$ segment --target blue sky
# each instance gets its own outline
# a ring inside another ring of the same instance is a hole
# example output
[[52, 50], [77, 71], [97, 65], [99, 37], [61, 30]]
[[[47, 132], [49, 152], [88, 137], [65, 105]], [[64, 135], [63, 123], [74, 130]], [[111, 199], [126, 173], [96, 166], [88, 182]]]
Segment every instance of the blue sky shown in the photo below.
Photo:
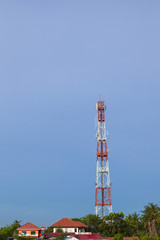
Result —
[[22, 220], [22, 224], [30, 221], [39, 226], [47, 226], [64, 217], [80, 217], [94, 212], [96, 157], [95, 121], [96, 111], [95, 105], [100, 96], [107, 104], [106, 121], [109, 137], [108, 141], [110, 170], [112, 189], [113, 210], [117, 212], [122, 211], [126, 214], [141, 210], [149, 202], [159, 203], [160, 195], [159, 187], [160, 179], [159, 169], [160, 165], [160, 112], [159, 108], [160, 102], [160, 17], [159, 13], [160, 1], [137, 1], [82, 0], [78, 1], [38, 0], [18, 1], [0, 0], [0, 129], [0, 227], [17, 219]]

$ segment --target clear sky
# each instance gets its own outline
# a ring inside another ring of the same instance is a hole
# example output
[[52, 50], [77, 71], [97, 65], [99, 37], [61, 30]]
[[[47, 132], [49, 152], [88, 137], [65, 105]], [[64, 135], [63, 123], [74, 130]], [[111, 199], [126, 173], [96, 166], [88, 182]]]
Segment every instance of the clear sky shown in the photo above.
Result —
[[11, 223], [16, 219], [21, 220], [23, 224], [29, 221], [39, 226], [47, 226], [64, 217], [80, 217], [94, 212], [96, 164], [96, 153], [95, 124], [96, 110], [95, 105], [100, 96], [107, 104], [106, 121], [109, 137], [108, 141], [110, 170], [112, 189], [113, 210], [117, 212], [122, 211], [126, 214], [140, 211], [149, 202], [159, 203], [160, 197], [160, 57], [160, 0], [125, 1], [96, 0], [23, 0], [0, 0], [0, 7], [0, 226]]

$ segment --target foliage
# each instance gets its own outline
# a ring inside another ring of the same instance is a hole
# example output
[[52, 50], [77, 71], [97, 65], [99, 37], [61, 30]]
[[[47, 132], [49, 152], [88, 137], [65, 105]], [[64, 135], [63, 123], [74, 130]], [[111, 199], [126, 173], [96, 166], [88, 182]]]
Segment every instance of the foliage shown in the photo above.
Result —
[[120, 233], [116, 234], [115, 234], [113, 238], [113, 240], [123, 240], [123, 235]]
[[[142, 214], [140, 215], [136, 213], [130, 214], [125, 217], [124, 212], [116, 213], [111, 213], [103, 218], [103, 219], [99, 216], [93, 214], [89, 214], [83, 217], [79, 218], [72, 218], [73, 221], [79, 221], [87, 225], [88, 227], [87, 231], [89, 232], [101, 234], [99, 235], [109, 237], [114, 237], [114, 240], [120, 240], [124, 237], [132, 237], [132, 240], [136, 240], [134, 236], [138, 236], [140, 240], [160, 240], [160, 207], [156, 204], [150, 203], [146, 206], [145, 206], [143, 211], [141, 211]], [[0, 228], [0, 240], [6, 240], [14, 235], [15, 235], [17, 240], [21, 240], [26, 239], [30, 240], [34, 238], [31, 237], [27, 238], [16, 236], [16, 230], [20, 225], [20, 221], [15, 220], [13, 224]], [[57, 238], [57, 240], [64, 240], [64, 235], [62, 229], [60, 225], [56, 231], [57, 232], [62, 233]], [[45, 231], [45, 233], [52, 233], [53, 229], [49, 226]]]
[[[126, 218], [123, 213], [124, 212], [116, 213], [111, 213], [107, 215], [102, 219], [98, 216], [96, 216], [91, 214], [84, 216], [86, 217], [71, 219], [73, 220], [82, 222], [89, 226], [88, 230], [92, 232], [93, 233], [98, 233], [103, 236], [113, 237], [117, 234], [121, 234], [124, 236], [128, 237], [132, 237], [133, 236], [133, 240], [135, 240], [134, 236], [138, 236], [141, 240], [144, 238], [144, 240], [159, 240], [158, 237], [160, 237], [160, 207], [156, 204], [150, 203], [146, 206], [145, 206], [141, 216], [135, 212], [135, 213], [127, 215]], [[149, 237], [153, 237], [151, 238], [149, 239]], [[146, 235], [149, 234], [149, 236]]]
[[146, 233], [149, 233], [150, 238], [151, 237], [155, 236], [156, 237], [160, 236], [160, 207], [156, 204], [150, 203], [146, 206], [145, 206], [143, 211], [142, 212], [141, 220], [142, 220]]
[[148, 235], [144, 235], [142, 238], [142, 240], [150, 240], [150, 237]]
[[71, 218], [72, 221], [80, 221], [81, 223], [82, 219], [83, 218]]
[[103, 222], [99, 225], [100, 233], [104, 236], [114, 236], [116, 234], [120, 233], [124, 236], [126, 236], [126, 230], [127, 228], [126, 223], [124, 219], [124, 215], [121, 211], [120, 213], [111, 213], [103, 218]]
[[21, 236], [15, 236], [15, 239], [20, 240], [31, 240], [35, 239], [35, 238], [28, 236], [27, 237]]
[[141, 223], [139, 215], [135, 212], [136, 213], [130, 214], [125, 218], [125, 219], [127, 226], [127, 235], [130, 236], [135, 236], [139, 235], [139, 231], [143, 229], [142, 223]]
[[59, 235], [59, 237], [58, 235], [56, 239], [59, 240], [64, 240], [65, 239], [65, 235], [63, 233]]
[[53, 232], [53, 228], [51, 227], [49, 227], [45, 229], [44, 232], [45, 233], [52, 233]]
[[16, 220], [12, 223], [14, 224], [8, 225], [7, 225], [4, 227], [0, 228], [0, 240], [5, 240], [9, 238], [9, 237], [13, 237], [14, 233], [16, 233], [16, 229], [19, 227], [20, 227], [20, 223], [21, 221]]
[[144, 235], [142, 238], [142, 240], [160, 240], [160, 237], [151, 236], [147, 235]]
[[97, 216], [93, 214], [89, 214], [79, 219], [78, 221], [80, 221], [88, 226], [87, 232], [88, 231], [94, 233], [100, 232], [99, 231], [99, 226], [102, 222], [102, 220], [99, 215]]
[[60, 227], [59, 227], [56, 229], [56, 233], [63, 233], [63, 229]]
[[[160, 240], [160, 239], [157, 238], [160, 237], [160, 208], [157, 204], [149, 203], [142, 212], [142, 213], [141, 217], [138, 213], [129, 214], [126, 218], [123, 212], [117, 213], [111, 213], [107, 215], [102, 219], [98, 216], [91, 214], [84, 216], [86, 217], [78, 218], [74, 218], [71, 220], [80, 221], [84, 223], [84, 224], [88, 225], [88, 227], [87, 231], [91, 231], [93, 233], [98, 233], [103, 236], [108, 236], [113, 237], [118, 234], [121, 234], [122, 236], [131, 237], [137, 236], [141, 239], [144, 238], [144, 240]], [[146, 238], [149, 237], [153, 237], [149, 239]], [[149, 233], [149, 236], [146, 235]]]

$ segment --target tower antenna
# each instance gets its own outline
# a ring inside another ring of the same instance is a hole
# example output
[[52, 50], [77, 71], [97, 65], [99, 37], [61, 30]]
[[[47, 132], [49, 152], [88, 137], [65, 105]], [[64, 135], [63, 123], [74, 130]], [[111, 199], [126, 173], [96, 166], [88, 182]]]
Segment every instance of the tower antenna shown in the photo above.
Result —
[[96, 177], [96, 186], [95, 207], [95, 214], [98, 215], [98, 214], [102, 216], [103, 217], [107, 214], [107, 210], [109, 214], [110, 213], [112, 212], [112, 206], [111, 191], [111, 187], [109, 169], [108, 155], [107, 140], [105, 122], [105, 112], [106, 108], [105, 101], [100, 100], [96, 105], [96, 109], [98, 113], [98, 122], [96, 138], [97, 138], [97, 156]]

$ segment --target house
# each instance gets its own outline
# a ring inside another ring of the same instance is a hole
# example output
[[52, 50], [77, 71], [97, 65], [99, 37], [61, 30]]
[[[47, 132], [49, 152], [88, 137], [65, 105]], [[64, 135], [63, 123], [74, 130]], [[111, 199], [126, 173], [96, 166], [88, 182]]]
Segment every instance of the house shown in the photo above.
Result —
[[41, 229], [43, 231], [47, 228], [44, 226], [42, 226]]
[[29, 222], [25, 224], [18, 228], [17, 227], [18, 235], [20, 236], [24, 236], [28, 237], [28, 236], [32, 237], [37, 238], [41, 237], [41, 228], [40, 228], [33, 224]]
[[58, 239], [56, 238], [62, 234], [64, 235], [64, 239], [67, 240], [78, 240], [75, 234], [76, 233], [45, 233], [44, 236], [45, 239], [51, 239], [49, 240], [54, 239]]
[[84, 224], [79, 221], [72, 221], [72, 220], [68, 218], [64, 218], [62, 219], [50, 226], [51, 227], [53, 228], [53, 233], [56, 233], [56, 231], [59, 227], [60, 228], [62, 229], [64, 233], [76, 233], [76, 234], [85, 232], [85, 230], [88, 226]]
[[57, 237], [58, 236], [62, 234], [64, 235], [64, 239], [67, 240], [102, 240], [102, 237], [98, 234], [83, 234], [67, 233], [45, 233], [45, 239], [56, 239]]

